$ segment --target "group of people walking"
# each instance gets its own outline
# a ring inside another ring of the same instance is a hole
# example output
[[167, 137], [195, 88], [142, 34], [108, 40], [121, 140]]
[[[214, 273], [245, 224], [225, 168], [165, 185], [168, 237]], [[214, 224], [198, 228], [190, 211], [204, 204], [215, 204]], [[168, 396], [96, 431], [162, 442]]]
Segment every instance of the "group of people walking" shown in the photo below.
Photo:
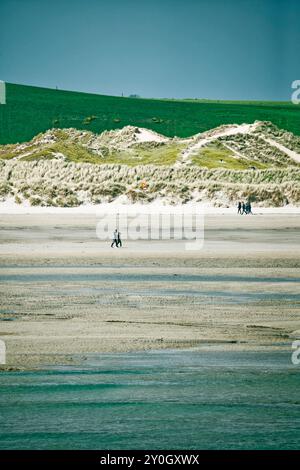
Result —
[[240, 215], [247, 214], [253, 214], [252, 211], [250, 200], [249, 199], [246, 203], [244, 202], [239, 201], [238, 204], [238, 214], [242, 214]]
[[[249, 214], [253, 214], [250, 200], [246, 201], [248, 202], [243, 202], [239, 201], [237, 206], [238, 212], [238, 214], [242, 215], [244, 214], [248, 215]], [[115, 247], [114, 246], [118, 248], [123, 246], [122, 245], [121, 234], [118, 229], [115, 229], [113, 233], [111, 248]]]
[[115, 229], [115, 231], [113, 233], [113, 239], [111, 245], [112, 249], [115, 245], [117, 248], [122, 247], [121, 233], [117, 230], [119, 229]]

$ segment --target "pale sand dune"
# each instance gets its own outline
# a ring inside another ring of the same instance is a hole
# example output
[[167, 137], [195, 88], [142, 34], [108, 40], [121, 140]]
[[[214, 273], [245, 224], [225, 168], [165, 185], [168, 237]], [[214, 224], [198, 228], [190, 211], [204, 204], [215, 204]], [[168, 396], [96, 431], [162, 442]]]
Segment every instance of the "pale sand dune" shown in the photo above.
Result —
[[0, 254], [1, 260], [0, 276], [2, 280], [1, 289], [0, 338], [6, 341], [8, 367], [32, 367], [58, 363], [81, 362], [86, 354], [103, 352], [169, 348], [236, 348], [241, 349], [288, 348], [300, 329], [300, 280], [299, 217], [295, 215], [271, 215], [247, 217], [212, 215], [206, 217], [204, 247], [201, 251], [190, 252], [184, 251], [184, 243], [179, 241], [147, 241], [125, 242], [122, 249], [111, 249], [109, 243], [97, 240], [95, 229], [97, 218], [92, 215], [75, 215], [46, 214], [14, 215], [1, 216]]

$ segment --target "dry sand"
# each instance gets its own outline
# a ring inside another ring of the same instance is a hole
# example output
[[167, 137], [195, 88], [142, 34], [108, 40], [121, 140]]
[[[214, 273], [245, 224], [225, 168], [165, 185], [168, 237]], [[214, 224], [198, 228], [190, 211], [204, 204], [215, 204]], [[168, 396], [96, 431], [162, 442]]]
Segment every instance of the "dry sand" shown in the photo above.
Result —
[[54, 364], [81, 363], [89, 353], [170, 348], [235, 348], [239, 349], [290, 348], [292, 341], [300, 335], [300, 253], [299, 245], [300, 216], [295, 214], [254, 216], [216, 215], [205, 216], [205, 242], [202, 250], [186, 252], [183, 241], [127, 241], [122, 249], [111, 249], [109, 243], [97, 239], [95, 230], [97, 218], [91, 214], [41, 214], [7, 214], [1, 216], [0, 267], [1, 284], [0, 339], [5, 340], [7, 351], [7, 367], [29, 368]]

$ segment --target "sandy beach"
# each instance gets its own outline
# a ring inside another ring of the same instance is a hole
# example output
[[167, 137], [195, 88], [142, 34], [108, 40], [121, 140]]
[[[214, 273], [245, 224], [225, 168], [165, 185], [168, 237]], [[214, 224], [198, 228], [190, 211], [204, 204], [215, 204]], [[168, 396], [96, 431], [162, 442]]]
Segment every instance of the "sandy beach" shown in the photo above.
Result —
[[113, 352], [173, 348], [185, 348], [253, 350], [290, 348], [293, 340], [300, 337], [300, 258], [299, 239], [300, 219], [297, 213], [278, 214], [266, 213], [253, 216], [238, 216], [234, 214], [209, 214], [205, 216], [205, 235], [203, 248], [198, 251], [186, 251], [182, 240], [126, 241], [121, 249], [111, 249], [108, 241], [100, 241], [96, 236], [97, 215], [90, 213], [40, 213], [1, 214], [0, 265], [1, 286], [0, 338], [6, 341], [7, 363], [4, 368], [33, 368], [56, 364], [83, 363], [89, 353]]

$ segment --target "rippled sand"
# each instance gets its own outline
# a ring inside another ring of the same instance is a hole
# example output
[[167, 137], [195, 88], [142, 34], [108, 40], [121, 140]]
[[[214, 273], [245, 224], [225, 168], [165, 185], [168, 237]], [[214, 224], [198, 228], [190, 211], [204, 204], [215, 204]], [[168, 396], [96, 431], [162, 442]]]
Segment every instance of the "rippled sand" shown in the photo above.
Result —
[[291, 348], [291, 342], [300, 335], [300, 235], [300, 221], [298, 215], [271, 215], [242, 217], [225, 215], [207, 216], [205, 222], [205, 242], [202, 250], [187, 252], [182, 241], [148, 241], [124, 242], [123, 249], [110, 249], [110, 243], [97, 240], [95, 228], [98, 219], [90, 215], [2, 215], [0, 244], [1, 264], [0, 273], [1, 285], [0, 338], [5, 340], [7, 348], [7, 367], [28, 368], [50, 364], [81, 363], [88, 353], [188, 347], [261, 350]]

